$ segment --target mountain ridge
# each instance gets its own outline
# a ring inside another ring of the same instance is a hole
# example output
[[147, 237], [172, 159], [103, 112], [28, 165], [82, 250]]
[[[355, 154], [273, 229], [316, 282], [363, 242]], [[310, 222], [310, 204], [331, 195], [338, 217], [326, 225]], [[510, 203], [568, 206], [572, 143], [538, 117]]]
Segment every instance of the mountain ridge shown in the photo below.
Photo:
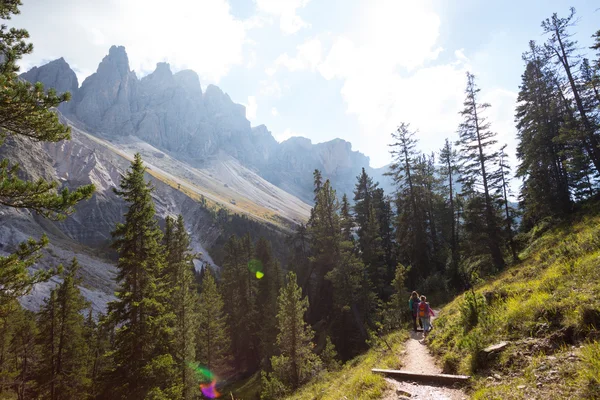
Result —
[[233, 102], [229, 95], [218, 87], [210, 84], [203, 90], [198, 76], [193, 70], [183, 70], [173, 73], [168, 63], [159, 62], [153, 72], [140, 78], [130, 68], [127, 54], [124, 46], [112, 46], [100, 63], [95, 73], [89, 76], [79, 85], [75, 74], [66, 61], [62, 58], [32, 69], [21, 75], [25, 80], [42, 82], [47, 88], [54, 88], [59, 92], [70, 91], [73, 99], [58, 109], [70, 119], [82, 125], [90, 133], [106, 138], [135, 136], [181, 160], [196, 167], [203, 166], [207, 159], [221, 151], [226, 152], [270, 182], [307, 202], [312, 202], [312, 172], [318, 168], [339, 192], [351, 195], [357, 176], [363, 167], [388, 191], [391, 187], [390, 180], [382, 175], [386, 168], [370, 168], [370, 158], [352, 148], [352, 143], [340, 138], [313, 144], [309, 138], [294, 137], [278, 144], [264, 123], [253, 127], [246, 117], [246, 106]]

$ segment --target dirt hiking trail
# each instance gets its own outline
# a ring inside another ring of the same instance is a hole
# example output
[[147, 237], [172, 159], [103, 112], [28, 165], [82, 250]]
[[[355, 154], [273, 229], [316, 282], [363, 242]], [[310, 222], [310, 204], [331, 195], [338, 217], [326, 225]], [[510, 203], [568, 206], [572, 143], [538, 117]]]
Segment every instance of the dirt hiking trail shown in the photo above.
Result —
[[[469, 397], [462, 390], [433, 384], [417, 382], [401, 381], [385, 377], [391, 389], [382, 400], [414, 399], [419, 400], [465, 400]], [[411, 329], [410, 336], [405, 345], [405, 349], [400, 355], [402, 366], [401, 370], [427, 374], [438, 374], [443, 372], [436, 364], [434, 357], [429, 353], [427, 345], [423, 338], [423, 332], [413, 332]], [[435, 310], [436, 316], [439, 311]]]

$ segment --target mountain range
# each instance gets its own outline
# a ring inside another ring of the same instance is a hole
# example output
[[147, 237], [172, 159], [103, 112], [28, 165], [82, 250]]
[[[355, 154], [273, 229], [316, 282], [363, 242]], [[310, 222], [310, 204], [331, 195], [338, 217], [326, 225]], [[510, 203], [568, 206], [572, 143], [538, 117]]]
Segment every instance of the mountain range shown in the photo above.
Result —
[[[41, 177], [59, 182], [67, 188], [92, 183], [96, 185], [96, 192], [91, 200], [78, 204], [76, 213], [61, 222], [48, 221], [29, 211], [0, 207], [0, 255], [6, 255], [29, 237], [39, 238], [43, 232], [50, 238], [50, 244], [36, 268], [46, 268], [68, 263], [75, 255], [82, 265], [83, 281], [82, 291], [96, 311], [103, 311], [107, 302], [113, 298], [115, 253], [110, 248], [112, 229], [122, 220], [127, 205], [113, 192], [136, 152], [140, 152], [147, 166], [147, 177], [156, 189], [153, 193], [158, 217], [162, 222], [167, 215], [183, 214], [191, 238], [193, 250], [202, 254], [195, 263], [218, 266], [221, 257], [220, 248], [229, 235], [250, 233], [271, 239], [280, 257], [283, 257], [285, 235], [296, 225], [308, 219], [313, 198], [313, 171], [318, 168], [339, 192], [351, 195], [357, 176], [363, 167], [387, 189], [383, 170], [370, 169], [368, 157], [352, 149], [350, 142], [339, 139], [314, 145], [309, 139], [297, 137], [278, 143], [264, 125], [252, 127], [245, 114], [245, 107], [235, 103], [218, 87], [210, 84], [203, 92], [196, 72], [185, 70], [173, 74], [168, 64], [160, 62], [154, 72], [140, 79], [130, 69], [125, 48], [113, 46], [96, 71], [80, 85], [74, 72], [63, 58], [25, 72], [21, 77], [32, 82], [42, 82], [45, 87], [72, 93], [72, 100], [57, 107], [61, 120], [72, 128], [72, 140], [56, 143], [40, 143], [9, 138], [0, 149], [0, 157], [19, 163], [23, 176], [33, 179]], [[28, 308], [37, 309], [59, 277], [39, 286], [21, 301]]]
[[211, 164], [212, 158], [219, 153], [226, 153], [273, 184], [308, 203], [312, 201], [313, 171], [318, 168], [339, 192], [350, 194], [362, 167], [387, 190], [390, 186], [387, 178], [382, 176], [386, 168], [370, 169], [368, 156], [353, 150], [351, 143], [341, 139], [315, 144], [306, 138], [293, 137], [279, 144], [264, 125], [252, 127], [246, 116], [245, 106], [232, 102], [230, 97], [215, 85], [208, 85], [203, 92], [197, 73], [190, 70], [183, 70], [173, 74], [168, 63], [158, 63], [154, 72], [140, 79], [130, 69], [128, 57], [124, 47], [112, 46], [95, 73], [85, 79], [80, 87], [75, 73], [63, 58], [25, 72], [22, 77], [32, 82], [42, 82], [47, 88], [55, 88], [59, 93], [69, 91], [73, 100], [58, 107], [64, 115], [90, 133], [103, 138], [114, 139], [133, 136], [194, 167], [204, 167]]

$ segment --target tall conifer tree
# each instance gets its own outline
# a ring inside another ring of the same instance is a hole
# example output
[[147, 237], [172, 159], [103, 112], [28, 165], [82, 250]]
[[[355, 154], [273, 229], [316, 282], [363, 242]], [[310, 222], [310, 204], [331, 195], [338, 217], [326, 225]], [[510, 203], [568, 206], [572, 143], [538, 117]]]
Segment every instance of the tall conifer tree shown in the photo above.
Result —
[[199, 322], [197, 336], [197, 361], [206, 366], [208, 369], [217, 373], [222, 373], [227, 371], [230, 351], [230, 341], [226, 318], [223, 311], [224, 303], [211, 272], [207, 271], [202, 283], [200, 296], [198, 306], [198, 312]]
[[520, 198], [523, 215], [523, 228], [528, 229], [545, 217], [565, 214], [571, 210], [570, 181], [568, 166], [569, 155], [573, 153], [570, 139], [560, 133], [566, 129], [565, 112], [560, 95], [556, 90], [554, 73], [548, 67], [548, 62], [543, 56], [542, 50], [532, 40], [530, 50], [523, 55], [526, 66], [519, 92], [515, 118], [519, 143], [517, 147], [517, 156], [519, 163], [515, 175], [524, 180]]
[[277, 299], [283, 279], [282, 272], [277, 262], [273, 257], [272, 252], [271, 245], [265, 238], [260, 238], [256, 244], [255, 257], [262, 267], [263, 276], [258, 282], [258, 289], [257, 302], [260, 309], [258, 315], [260, 321], [259, 325], [260, 333], [260, 354], [261, 360], [268, 362], [271, 356], [275, 355], [276, 351], [275, 343], [276, 337], [276, 327]]
[[63, 278], [63, 282], [51, 291], [50, 295], [40, 313], [40, 317], [38, 322], [40, 331], [41, 359], [39, 382], [40, 394], [45, 398], [52, 400], [78, 400], [86, 397], [90, 388], [87, 353], [89, 344], [85, 340], [85, 329], [83, 312], [88, 306], [78, 287], [82, 280], [77, 276], [80, 266], [74, 258]]
[[161, 243], [162, 235], [155, 217], [155, 209], [151, 194], [153, 187], [144, 180], [145, 168], [138, 152], [126, 175], [122, 177], [119, 190], [114, 191], [130, 205], [123, 224], [118, 224], [113, 234], [115, 238], [114, 247], [118, 251], [117, 276], [118, 288], [116, 292], [117, 301], [109, 303], [109, 316], [116, 327], [113, 355], [114, 368], [110, 376], [110, 385], [107, 389], [113, 398], [142, 399], [151, 394], [156, 396], [170, 391], [175, 374], [175, 364], [168, 347], [173, 320], [173, 316], [166, 304], [169, 299], [163, 274], [164, 258]]
[[338, 263], [340, 255], [340, 243], [341, 229], [339, 212], [340, 205], [336, 197], [336, 193], [327, 179], [317, 193], [317, 199], [312, 213], [313, 217], [310, 222], [309, 229], [312, 256], [310, 257], [311, 269], [314, 273], [314, 279], [311, 272], [312, 287], [308, 288], [309, 298], [316, 306], [310, 308], [309, 321], [316, 322], [331, 315], [333, 303], [333, 296], [331, 282], [325, 278], [328, 272], [332, 270]]
[[569, 15], [564, 18], [559, 17], [556, 13], [542, 22], [542, 29], [549, 37], [545, 45], [548, 55], [554, 59], [556, 64], [564, 71], [574, 100], [583, 135], [581, 145], [586, 149], [589, 160], [593, 163], [596, 173], [600, 173], [600, 140], [597, 127], [591, 117], [588, 109], [586, 109], [579, 82], [579, 78], [576, 74], [575, 68], [577, 65], [577, 56], [575, 53], [577, 49], [577, 42], [570, 39], [572, 35], [568, 30], [576, 24], [575, 15], [575, 9], [571, 7]]
[[393, 158], [388, 175], [392, 176], [397, 189], [396, 200], [397, 213], [396, 228], [396, 235], [401, 253], [399, 261], [411, 265], [410, 275], [412, 280], [411, 284], [416, 284], [419, 278], [427, 276], [431, 268], [430, 261], [429, 246], [427, 242], [426, 223], [420, 189], [415, 178], [415, 167], [419, 157], [416, 146], [415, 132], [411, 131], [409, 124], [402, 123], [392, 135], [393, 141], [390, 152]]
[[448, 210], [446, 219], [450, 232], [449, 236], [450, 250], [449, 275], [452, 283], [456, 288], [460, 283], [459, 272], [458, 268], [459, 262], [459, 252], [458, 235], [457, 212], [455, 202], [456, 189], [455, 188], [455, 183], [459, 176], [458, 161], [458, 156], [450, 141], [446, 138], [444, 146], [440, 151], [440, 166], [439, 173], [441, 178], [445, 183], [442, 184], [443, 191]]
[[175, 318], [172, 348], [171, 352], [176, 362], [179, 373], [178, 383], [182, 388], [182, 398], [186, 400], [194, 398], [196, 394], [197, 385], [191, 365], [196, 360], [196, 338], [198, 323], [197, 309], [198, 297], [194, 282], [193, 267], [193, 255], [190, 248], [190, 240], [184, 224], [183, 218], [180, 214], [175, 222], [170, 217], [166, 217], [166, 226], [164, 238], [164, 245], [166, 254], [165, 277], [171, 292], [169, 304]]
[[282, 355], [272, 357], [273, 372], [269, 375], [263, 374], [263, 398], [280, 398], [291, 390], [295, 389], [306, 382], [319, 371], [321, 364], [320, 360], [312, 350], [314, 346], [312, 342], [314, 334], [311, 328], [304, 320], [304, 316], [308, 308], [308, 299], [302, 296], [302, 289], [297, 285], [295, 273], [289, 272], [287, 280], [287, 284], [281, 289], [278, 300], [277, 329], [278, 327], [277, 345]]
[[[500, 236], [498, 228], [498, 211], [494, 201], [494, 189], [490, 184], [490, 178], [493, 172], [493, 164], [499, 154], [494, 148], [496, 142], [495, 138], [496, 134], [490, 130], [490, 124], [484, 114], [485, 110], [491, 106], [487, 103], [480, 103], [478, 98], [480, 90], [475, 83], [473, 74], [467, 72], [467, 86], [465, 92], [464, 110], [459, 113], [464, 118], [458, 129], [460, 138], [459, 143], [461, 150], [460, 157], [462, 174], [461, 179], [463, 193], [470, 198], [469, 204], [473, 205], [472, 209], [473, 213], [481, 213], [480, 217], [485, 221], [484, 228], [484, 239], [487, 243], [488, 253], [495, 268], [500, 269], [505, 265], [500, 245]], [[475, 228], [471, 233], [480, 235]]]

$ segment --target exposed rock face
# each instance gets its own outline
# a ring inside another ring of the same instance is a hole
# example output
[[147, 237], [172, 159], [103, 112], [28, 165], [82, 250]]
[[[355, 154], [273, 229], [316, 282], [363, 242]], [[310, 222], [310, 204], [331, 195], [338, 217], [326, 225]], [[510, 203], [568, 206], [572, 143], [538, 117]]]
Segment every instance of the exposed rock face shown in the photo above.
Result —
[[[95, 311], [104, 311], [107, 302], [112, 300], [115, 287], [114, 276], [115, 252], [108, 247], [112, 241], [111, 233], [118, 222], [122, 222], [128, 206], [112, 190], [119, 182], [129, 165], [128, 161], [74, 130], [71, 141], [55, 143], [38, 143], [10, 138], [0, 148], [0, 159], [7, 157], [20, 164], [23, 175], [30, 179], [43, 178], [58, 181], [68, 188], [91, 183], [96, 184], [96, 191], [91, 200], [80, 203], [75, 213], [62, 222], [52, 222], [26, 210], [19, 210], [0, 206], [0, 256], [15, 251], [17, 245], [31, 237], [39, 239], [43, 233], [49, 236], [50, 243], [45, 256], [34, 268], [46, 268], [68, 263], [75, 256], [80, 260], [85, 287], [83, 293], [92, 303]], [[205, 249], [212, 246], [223, 232], [211, 213], [183, 193], [147, 175], [155, 188], [153, 195], [157, 216], [162, 221], [168, 215], [175, 216], [182, 213], [191, 236], [191, 246], [195, 252], [203, 253], [203, 261], [212, 264], [212, 260]], [[35, 309], [40, 305], [58, 279], [38, 286], [32, 294], [23, 299], [24, 306]]]
[[[45, 88], [53, 88], [60, 94], [67, 92], [70, 92], [73, 96], [78, 90], [78, 80], [76, 75], [67, 62], [62, 57], [41, 67], [35, 67], [20, 76], [31, 82], [39, 82], [43, 83]], [[60, 104], [59, 109], [63, 112], [67, 112], [73, 104], [72, 100], [71, 102]]]
[[74, 115], [90, 129], [98, 133], [109, 136], [114, 135], [127, 135], [135, 133], [131, 117], [132, 109], [137, 93], [138, 80], [134, 72], [130, 71], [128, 58], [123, 46], [112, 46], [108, 54], [101, 62], [96, 73], [85, 79], [73, 100], [72, 110]]
[[349, 142], [339, 139], [324, 143], [314, 144], [307, 138], [292, 138], [279, 145], [264, 125], [252, 128], [246, 117], [245, 107], [234, 103], [229, 96], [216, 86], [210, 84], [203, 93], [198, 76], [194, 71], [186, 70], [173, 74], [168, 63], [158, 63], [155, 71], [139, 81], [130, 67], [124, 47], [112, 46], [94, 74], [87, 78], [79, 89], [65, 78], [51, 78], [58, 76], [76, 76], [62, 59], [27, 72], [21, 76], [31, 81], [45, 79], [44, 83], [59, 90], [67, 87], [74, 94], [72, 102], [63, 111], [71, 119], [86, 127], [90, 133], [109, 138], [133, 135], [183, 161], [200, 168], [220, 152], [225, 152], [272, 183], [307, 202], [312, 202], [312, 172], [319, 168], [340, 193], [352, 193], [358, 173], [364, 167], [376, 180], [383, 180], [382, 187], [389, 189], [388, 179], [369, 167], [369, 158], [360, 153], [352, 150]]
[[[141, 80], [139, 84], [139, 90], [133, 107], [135, 111], [131, 116], [134, 127], [134, 134], [151, 144], [171, 152], [185, 154], [193, 157], [197, 155], [187, 149], [193, 139], [202, 135], [201, 129], [205, 115], [201, 88], [198, 76], [195, 72], [188, 70], [173, 75], [167, 63], [159, 63], [155, 71]], [[199, 147], [191, 146], [192, 150]]]

